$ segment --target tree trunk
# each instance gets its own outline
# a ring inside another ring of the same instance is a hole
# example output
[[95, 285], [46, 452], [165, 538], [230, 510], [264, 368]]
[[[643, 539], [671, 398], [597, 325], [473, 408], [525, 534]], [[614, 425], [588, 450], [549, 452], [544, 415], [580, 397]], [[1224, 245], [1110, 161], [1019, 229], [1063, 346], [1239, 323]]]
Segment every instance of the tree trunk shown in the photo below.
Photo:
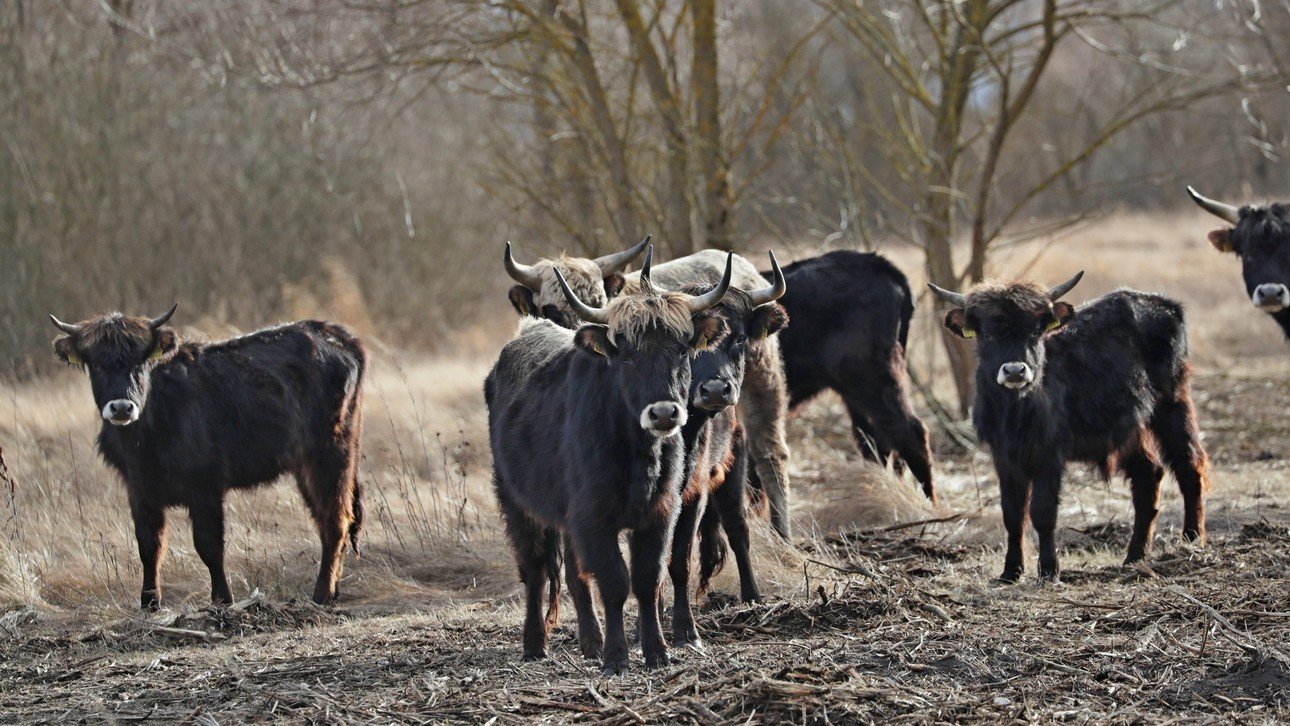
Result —
[[703, 222], [703, 242], [706, 247], [721, 249], [732, 249], [729, 228], [731, 200], [728, 179], [728, 164], [721, 138], [720, 106], [716, 25], [716, 0], [692, 0], [690, 4], [693, 17], [694, 37], [692, 80], [695, 111], [696, 145], [703, 188], [701, 215]]

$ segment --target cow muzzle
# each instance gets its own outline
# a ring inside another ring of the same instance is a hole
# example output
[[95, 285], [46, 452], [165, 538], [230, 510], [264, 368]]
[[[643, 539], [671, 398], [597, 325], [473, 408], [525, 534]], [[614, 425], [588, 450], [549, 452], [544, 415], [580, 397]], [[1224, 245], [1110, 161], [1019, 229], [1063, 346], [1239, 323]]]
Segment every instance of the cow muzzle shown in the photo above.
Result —
[[708, 411], [718, 411], [738, 403], [738, 389], [728, 381], [720, 378], [714, 378], [705, 381], [698, 386], [695, 392], [693, 403], [696, 407]]
[[685, 406], [676, 403], [672, 401], [659, 401], [645, 407], [642, 411], [640, 417], [640, 424], [646, 431], [659, 438], [667, 437], [677, 433], [686, 422], [687, 414]]
[[1255, 306], [1266, 312], [1274, 313], [1290, 308], [1290, 288], [1283, 284], [1273, 283], [1265, 283], [1256, 287], [1252, 295], [1252, 301]]
[[1026, 388], [1034, 381], [1035, 375], [1033, 369], [1027, 364], [1023, 362], [1009, 362], [1002, 365], [998, 371], [996, 379], [998, 384], [1007, 388], [1017, 390]]
[[118, 426], [126, 426], [138, 420], [140, 412], [139, 406], [134, 402], [128, 399], [117, 399], [108, 402], [101, 411], [102, 418], [108, 423]]

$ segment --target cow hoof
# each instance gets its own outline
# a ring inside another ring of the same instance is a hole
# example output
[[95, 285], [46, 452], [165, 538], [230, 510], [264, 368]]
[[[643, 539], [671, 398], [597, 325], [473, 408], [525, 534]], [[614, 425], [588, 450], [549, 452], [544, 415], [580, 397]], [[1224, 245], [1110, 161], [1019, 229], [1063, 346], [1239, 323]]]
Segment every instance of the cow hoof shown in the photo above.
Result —
[[763, 598], [759, 591], [754, 589], [747, 592], [741, 593], [741, 599], [743, 603], [748, 604], [760, 603], [763, 602]]
[[160, 608], [160, 599], [158, 595], [154, 593], [145, 593], [141, 596], [140, 605], [140, 609], [145, 612], [157, 612]]
[[702, 652], [703, 646], [700, 637], [695, 629], [691, 628], [683, 632], [675, 632], [672, 643], [672, 647], [689, 647]]
[[657, 653], [645, 655], [645, 664], [648, 669], [657, 669], [670, 665], [670, 659], [667, 653], [665, 651]]
[[580, 642], [580, 651], [583, 657], [589, 660], [601, 660], [603, 656], [603, 642]]
[[1198, 530], [1192, 529], [1186, 529], [1183, 533], [1183, 538], [1185, 542], [1191, 543], [1197, 545], [1204, 545], [1204, 534]]
[[522, 661], [525, 662], [532, 662], [546, 659], [548, 657], [546, 650], [527, 650], [523, 652]]
[[1038, 578], [1041, 585], [1060, 585], [1060, 575], [1058, 570], [1054, 569], [1046, 571], [1041, 570]]
[[613, 677], [627, 674], [629, 671], [628, 659], [624, 658], [613, 662], [605, 662], [602, 669], [602, 675], [605, 677]]
[[1018, 569], [1019, 570], [1004, 570], [998, 577], [996, 581], [1002, 584], [1010, 585], [1015, 584], [1020, 580], [1023, 571]]

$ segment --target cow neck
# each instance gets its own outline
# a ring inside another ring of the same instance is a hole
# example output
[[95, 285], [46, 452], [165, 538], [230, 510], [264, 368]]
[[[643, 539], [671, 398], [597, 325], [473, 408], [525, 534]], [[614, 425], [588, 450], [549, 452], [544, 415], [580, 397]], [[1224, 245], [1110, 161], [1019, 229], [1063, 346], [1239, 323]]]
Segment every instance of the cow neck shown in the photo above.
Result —
[[1024, 396], [1005, 389], [996, 382], [989, 373], [978, 370], [976, 385], [977, 390], [974, 421], [979, 436], [990, 446], [995, 454], [1010, 458], [1018, 452], [1009, 451], [1009, 447], [1022, 441], [1045, 441], [1050, 439], [1056, 427], [1055, 393], [1049, 385], [1047, 376], [1040, 378]]

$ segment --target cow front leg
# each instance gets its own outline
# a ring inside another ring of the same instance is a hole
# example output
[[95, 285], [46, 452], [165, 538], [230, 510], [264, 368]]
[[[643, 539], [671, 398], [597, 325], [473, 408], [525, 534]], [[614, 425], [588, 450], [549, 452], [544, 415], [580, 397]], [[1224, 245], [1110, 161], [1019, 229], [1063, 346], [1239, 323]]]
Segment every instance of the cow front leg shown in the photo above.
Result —
[[575, 521], [570, 532], [582, 569], [594, 578], [600, 593], [605, 618], [603, 664], [603, 675], [608, 676], [624, 674], [629, 670], [628, 648], [624, 625], [623, 610], [631, 588], [629, 573], [618, 546], [617, 530], [610, 523]]
[[571, 539], [566, 533], [564, 537], [565, 555], [565, 578], [577, 617], [577, 623], [580, 651], [584, 658], [598, 660], [603, 656], [604, 638], [595, 611], [594, 602], [585, 572], [579, 562]]
[[1061, 469], [1044, 473], [1036, 478], [1031, 495], [1030, 514], [1032, 524], [1036, 531], [1039, 543], [1038, 564], [1039, 579], [1044, 582], [1057, 581], [1059, 577], [1059, 568], [1055, 540], [1055, 532], [1061, 485]]
[[165, 555], [166, 543], [166, 525], [164, 509], [143, 503], [132, 502], [131, 509], [138, 549], [143, 571], [140, 604], [141, 610], [154, 611], [160, 607], [161, 591], [159, 580], [160, 569]]
[[222, 497], [206, 497], [191, 504], [189, 508], [192, 522], [194, 547], [209, 571], [211, 584], [211, 599], [213, 603], [221, 605], [232, 604], [232, 598], [224, 567], [224, 518]]
[[999, 579], [1006, 583], [1014, 583], [1019, 580], [1024, 571], [1024, 539], [1027, 517], [1027, 506], [1030, 493], [1030, 482], [1025, 478], [997, 467], [1000, 490], [1000, 501], [1003, 519], [1007, 535], [1007, 546], [1004, 567]]
[[[659, 618], [658, 602], [662, 568], [668, 553], [668, 545], [673, 530], [670, 522], [666, 525], [654, 526], [633, 531], [630, 538], [630, 549], [632, 561], [631, 576], [633, 590], [638, 603], [641, 645], [647, 668], [656, 668], [668, 665], [669, 661]], [[681, 593], [675, 593], [678, 601], [685, 596]]]
[[[674, 595], [672, 624], [673, 634], [673, 646], [678, 647], [692, 644], [696, 646], [702, 645], [693, 618], [689, 585], [692, 550], [700, 517], [706, 505], [706, 496], [700, 495], [694, 502], [682, 504], [673, 534], [671, 555], [668, 567]], [[633, 571], [637, 569], [637, 555], [633, 550]]]

